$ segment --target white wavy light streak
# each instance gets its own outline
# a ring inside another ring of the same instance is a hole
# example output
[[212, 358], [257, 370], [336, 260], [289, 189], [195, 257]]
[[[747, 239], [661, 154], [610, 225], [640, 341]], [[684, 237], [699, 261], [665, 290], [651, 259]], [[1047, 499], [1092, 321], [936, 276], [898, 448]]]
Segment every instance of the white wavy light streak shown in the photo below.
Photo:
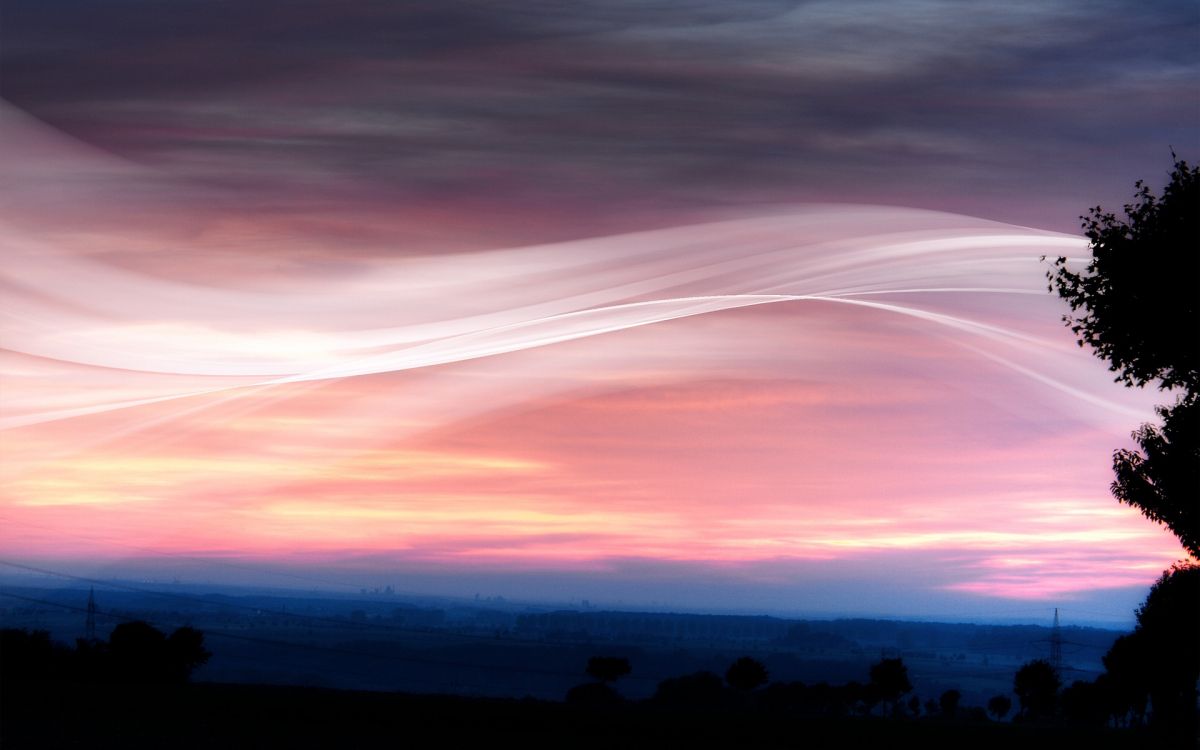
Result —
[[[45, 239], [17, 222], [0, 223], [3, 252], [0, 337], [6, 350], [42, 359], [36, 388], [16, 388], [5, 401], [0, 430], [229, 390], [422, 369], [542, 348], [538, 380], [513, 388], [521, 366], [507, 366], [505, 399], [511, 402], [567, 387], [596, 373], [597, 360], [580, 360], [577, 350], [556, 358], [554, 344], [732, 309], [783, 303], [849, 305], [917, 320], [1024, 376], [1111, 411], [1146, 414], [1145, 407], [1106, 386], [1097, 364], [1063, 337], [1057, 302], [1046, 293], [1042, 255], [1078, 255], [1087, 249], [1082, 238], [937, 212], [874, 206], [802, 205], [741, 219], [514, 249], [338, 262], [336, 275], [276, 279], [257, 288], [192, 284], [123, 270], [94, 257], [93, 237]], [[31, 168], [27, 151], [43, 156], [65, 146], [7, 111], [11, 146], [3, 152], [28, 184], [48, 181], [82, 200], [95, 199], [84, 178]], [[148, 178], [138, 170], [91, 153], [74, 154], [84, 176], [91, 170], [120, 185]], [[606, 349], [601, 369], [612, 377], [664, 356], [662, 352]], [[119, 389], [88, 375], [99, 367], [128, 372]], [[7, 362], [4, 376], [11, 385], [32, 382], [16, 373], [25, 363]], [[978, 306], [983, 297], [1010, 299], [1002, 306]], [[456, 389], [454, 399], [468, 401], [476, 395]], [[834, 342], [811, 342], [828, 355]], [[19, 198], [12, 182], [4, 183], [9, 197]], [[444, 409], [461, 415], [461, 404]]]

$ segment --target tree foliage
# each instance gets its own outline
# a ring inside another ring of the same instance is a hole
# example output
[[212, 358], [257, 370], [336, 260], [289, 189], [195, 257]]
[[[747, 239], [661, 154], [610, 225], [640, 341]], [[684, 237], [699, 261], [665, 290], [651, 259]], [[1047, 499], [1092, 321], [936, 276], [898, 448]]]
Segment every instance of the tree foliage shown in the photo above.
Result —
[[586, 669], [586, 673], [593, 678], [603, 683], [613, 682], [631, 672], [631, 666], [629, 660], [623, 657], [607, 657], [597, 656], [589, 659]]
[[1038, 718], [1052, 715], [1056, 706], [1058, 690], [1061, 686], [1061, 680], [1052, 665], [1045, 660], [1039, 659], [1025, 664], [1015, 673], [1013, 691], [1019, 699], [1022, 714], [1029, 718]]
[[1073, 271], [1067, 258], [1059, 257], [1048, 275], [1051, 290], [1068, 302], [1072, 311], [1064, 320], [1078, 336], [1079, 345], [1090, 345], [1126, 385], [1141, 387], [1155, 381], [1160, 389], [1173, 389], [1181, 394], [1174, 405], [1157, 407], [1163, 425], [1144, 424], [1132, 434], [1140, 449], [1115, 451], [1113, 494], [1120, 501], [1139, 509], [1147, 518], [1167, 526], [1194, 557], [1200, 558], [1200, 285], [1200, 170], [1178, 159], [1160, 198], [1138, 180], [1134, 202], [1125, 206], [1123, 220], [1097, 206], [1082, 220], [1093, 257], [1083, 271]]
[[205, 648], [203, 632], [187, 626], [178, 628], [168, 636], [145, 621], [133, 621], [116, 625], [107, 641], [78, 639], [74, 649], [51, 641], [46, 631], [0, 630], [0, 684], [12, 681], [47, 681], [62, 680], [87, 683], [128, 683], [146, 685], [159, 685], [185, 682], [194, 670], [207, 662], [212, 654]]
[[1124, 206], [1124, 220], [1098, 206], [1082, 217], [1085, 233], [1089, 240], [1093, 258], [1082, 272], [1072, 271], [1066, 257], [1059, 257], [1048, 274], [1052, 290], [1069, 303], [1073, 314], [1063, 316], [1065, 321], [1078, 336], [1080, 345], [1089, 344], [1117, 375], [1117, 380], [1138, 388], [1154, 380], [1164, 389], [1181, 387], [1195, 393], [1200, 379], [1200, 247], [1200, 171], [1177, 159], [1170, 181], [1159, 198], [1141, 181], [1136, 182], [1135, 202]]
[[1137, 508], [1149, 519], [1166, 526], [1178, 536], [1181, 542], [1194, 558], [1200, 559], [1200, 392], [1185, 395], [1173, 408], [1158, 407], [1158, 412], [1163, 421], [1161, 426], [1144, 424], [1132, 434], [1141, 451], [1122, 449], [1115, 452], [1113, 460], [1115, 479], [1111, 486], [1112, 493], [1120, 501]]
[[1200, 677], [1200, 565], [1178, 565], [1162, 574], [1137, 612], [1138, 625], [1132, 637], [1139, 638], [1141, 667], [1148, 676], [1147, 693], [1153, 706], [1156, 721], [1160, 723], [1195, 723], [1197, 681]]
[[112, 656], [116, 677], [123, 681], [151, 684], [186, 681], [194, 669], [206, 663], [211, 655], [205, 648], [202, 632], [187, 626], [176, 629], [169, 637], [161, 631], [144, 621], [131, 621], [116, 626], [109, 637], [108, 649]]
[[1200, 566], [1177, 565], [1162, 575], [1137, 613], [1138, 624], [1134, 631], [1117, 639], [1103, 659], [1106, 672], [1095, 683], [1103, 690], [1108, 714], [1119, 724], [1142, 725], [1149, 713], [1151, 723], [1160, 728], [1174, 729], [1184, 736], [1194, 736], [1197, 691], [1196, 687], [1200, 672]]
[[[1195, 560], [1200, 557], [1200, 243], [1200, 170], [1178, 159], [1160, 198], [1141, 181], [1137, 182], [1134, 202], [1124, 207], [1124, 220], [1095, 207], [1082, 219], [1093, 257], [1081, 272], [1071, 270], [1068, 259], [1059, 257], [1049, 275], [1050, 288], [1069, 303], [1073, 314], [1064, 316], [1081, 345], [1090, 345], [1126, 385], [1140, 387], [1152, 382], [1179, 394], [1174, 404], [1156, 408], [1162, 425], [1144, 424], [1132, 434], [1140, 450], [1117, 449], [1113, 458], [1115, 478], [1111, 487], [1113, 495], [1174, 532]], [[1106, 671], [1093, 686], [1080, 686], [1072, 695], [1078, 702], [1088, 695], [1104, 695], [1108, 714], [1119, 723], [1142, 723], [1150, 707], [1152, 723], [1178, 728], [1184, 736], [1195, 737], [1197, 680], [1200, 669], [1200, 566], [1184, 563], [1165, 572], [1138, 611], [1138, 627], [1116, 641], [1104, 658]]]
[[879, 699], [890, 704], [894, 713], [901, 697], [913, 689], [908, 677], [907, 669], [901, 658], [886, 658], [870, 667], [870, 680], [869, 687], [873, 689]]
[[987, 706], [988, 712], [998, 721], [1002, 720], [1009, 712], [1012, 704], [1011, 699], [1003, 695], [996, 695], [989, 699]]
[[961, 699], [961, 692], [956, 689], [950, 689], [943, 692], [940, 697], [938, 702], [940, 713], [947, 718], [952, 719], [956, 717]]
[[738, 659], [727, 669], [725, 677], [726, 681], [731, 687], [748, 692], [768, 682], [769, 674], [766, 667], [759, 661], [747, 656], [743, 656]]

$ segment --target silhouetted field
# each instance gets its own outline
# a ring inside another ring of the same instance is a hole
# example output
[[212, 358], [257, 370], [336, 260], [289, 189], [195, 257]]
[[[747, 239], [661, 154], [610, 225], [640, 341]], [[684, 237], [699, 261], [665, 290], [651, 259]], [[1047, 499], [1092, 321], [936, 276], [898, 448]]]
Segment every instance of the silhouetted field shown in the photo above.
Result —
[[[1049, 662], [1035, 658], [1014, 670], [1003, 663], [1023, 650], [1044, 648], [1039, 629], [870, 620], [798, 621], [773, 618], [602, 611], [491, 613], [403, 607], [372, 617], [358, 601], [292, 600], [275, 610], [241, 602], [175, 597], [188, 611], [147, 610], [158, 623], [183, 618], [219, 627], [207, 632], [186, 624], [162, 630], [127, 610], [100, 610], [88, 594], [84, 636], [72, 645], [46, 629], [0, 628], [0, 744], [6, 747], [368, 747], [413, 744], [456, 747], [485, 743], [531, 747], [868, 747], [886, 742], [904, 747], [1169, 747], [1169, 737], [1193, 739], [1185, 713], [1121, 702], [1120, 683], [1076, 682], [1067, 688]], [[24, 618], [48, 625], [81, 609], [45, 591], [5, 592], [22, 605], [4, 610], [5, 621]], [[1111, 640], [1112, 632], [1076, 630], [1075, 637]], [[989, 684], [996, 691], [984, 700], [972, 700], [972, 693]], [[101, 629], [93, 618], [102, 614], [121, 623]], [[214, 662], [238, 679], [215, 678]]]
[[[868, 667], [884, 656], [903, 657], [922, 703], [951, 688], [961, 691], [964, 705], [983, 706], [992, 695], [1010, 693], [1013, 674], [1022, 663], [1048, 655], [1051, 628], [1028, 625], [909, 622], [874, 619], [801, 620], [772, 617], [649, 612], [579, 611], [479, 602], [403, 601], [398, 597], [267, 596], [203, 593], [182, 589], [163, 592], [98, 590], [97, 634], [105, 638], [118, 621], [144, 620], [166, 630], [188, 624], [202, 630], [213, 658], [195, 672], [193, 681], [287, 685], [359, 690], [561, 700], [568, 689], [586, 679], [583, 666], [592, 655], [609, 654], [629, 658], [633, 672], [620, 681], [619, 692], [628, 699], [649, 698], [662, 680], [704, 670], [722, 674], [734, 659], [749, 654], [766, 664], [772, 680], [841, 683], [866, 679]], [[7, 587], [0, 594], [0, 626], [48, 631], [53, 639], [69, 644], [82, 635], [88, 590]], [[1102, 669], [1100, 659], [1120, 632], [1093, 628], [1064, 627], [1064, 678], [1093, 679]]]
[[156, 687], [65, 684], [4, 685], [0, 742], [6, 748], [100, 747], [105, 748], [251, 748], [274, 747], [370, 748], [415, 746], [460, 747], [518, 743], [522, 747], [671, 748], [675, 747], [772, 748], [839, 748], [900, 747], [935, 748], [1146, 748], [1148, 735], [1105, 730], [985, 723], [854, 718], [808, 718], [751, 706], [703, 710], [669, 709], [641, 702], [605, 708], [588, 708], [547, 701], [474, 698], [251, 685], [189, 684]]

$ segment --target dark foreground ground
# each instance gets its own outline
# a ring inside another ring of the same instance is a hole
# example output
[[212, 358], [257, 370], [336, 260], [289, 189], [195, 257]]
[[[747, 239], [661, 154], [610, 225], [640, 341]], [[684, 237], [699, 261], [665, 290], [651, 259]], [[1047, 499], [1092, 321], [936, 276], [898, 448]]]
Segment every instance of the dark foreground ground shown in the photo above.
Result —
[[703, 711], [668, 710], [645, 703], [589, 709], [548, 701], [489, 699], [249, 685], [193, 684], [152, 688], [64, 684], [6, 685], [0, 695], [0, 745], [4, 748], [251, 748], [274, 747], [335, 748], [439, 747], [670, 748], [718, 747], [734, 748], [947, 748], [981, 750], [988, 748], [1140, 748], [1190, 745], [1134, 733], [990, 723], [958, 724], [934, 721], [895, 721], [868, 718], [816, 719], [746, 708]]

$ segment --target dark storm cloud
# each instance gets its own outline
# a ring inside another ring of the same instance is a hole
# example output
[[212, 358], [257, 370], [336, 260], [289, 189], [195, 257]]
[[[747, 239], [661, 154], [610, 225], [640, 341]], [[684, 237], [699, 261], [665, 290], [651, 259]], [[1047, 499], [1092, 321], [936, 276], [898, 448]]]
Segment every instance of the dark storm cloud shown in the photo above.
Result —
[[615, 210], [640, 200], [688, 204], [806, 198], [855, 199], [972, 209], [969, 201], [1072, 205], [1094, 202], [1096, 185], [1112, 182], [1124, 191], [1133, 178], [1169, 166], [1168, 144], [1186, 154], [1200, 146], [1196, 46], [1200, 14], [1194, 4], [1057, 2], [982, 7], [978, 4], [923, 2], [752, 3], [534, 2], [341, 3], [322, 1], [125, 0], [105, 3], [10, 0], [4, 5], [3, 97], [86, 139], [129, 156], [231, 187], [323, 194], [370, 194], [373, 200], [491, 201], [552, 211], [554, 206], [601, 204]]

